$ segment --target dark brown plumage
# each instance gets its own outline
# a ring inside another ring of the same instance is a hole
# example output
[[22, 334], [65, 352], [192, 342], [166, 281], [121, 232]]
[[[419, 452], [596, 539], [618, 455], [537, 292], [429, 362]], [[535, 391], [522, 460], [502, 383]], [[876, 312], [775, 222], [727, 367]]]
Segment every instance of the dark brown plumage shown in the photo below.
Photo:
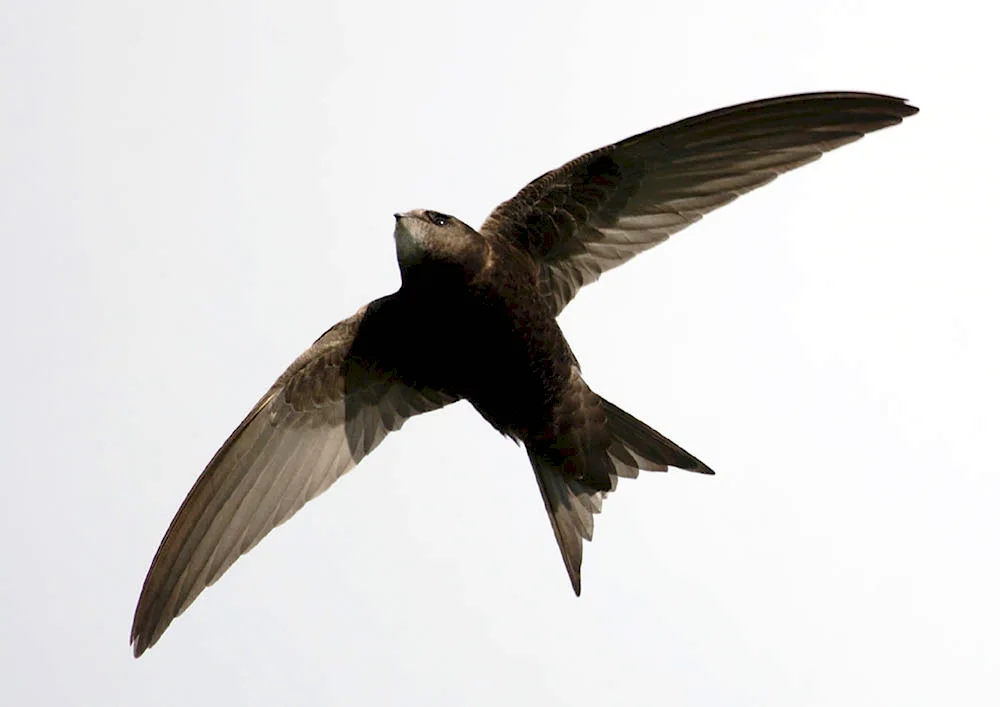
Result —
[[131, 633], [136, 657], [157, 641], [170, 622], [240, 556], [361, 460], [408, 418], [464, 398], [497, 430], [524, 443], [575, 592], [579, 595], [582, 541], [592, 537], [593, 517], [620, 477], [636, 477], [640, 469], [662, 471], [672, 466], [711, 475], [709, 468], [666, 438], [590, 390], [555, 318], [580, 287], [746, 192], [863, 135], [897, 123], [918, 110], [897, 98], [863, 93], [821, 93], [769, 99], [715, 111], [641, 134], [582, 156], [538, 178], [493, 212], [478, 232], [453, 217], [427, 210], [397, 215], [395, 235], [402, 282], [399, 291], [371, 303], [326, 332], [284, 372], [217, 453], [189, 493], [163, 539], [143, 586]]

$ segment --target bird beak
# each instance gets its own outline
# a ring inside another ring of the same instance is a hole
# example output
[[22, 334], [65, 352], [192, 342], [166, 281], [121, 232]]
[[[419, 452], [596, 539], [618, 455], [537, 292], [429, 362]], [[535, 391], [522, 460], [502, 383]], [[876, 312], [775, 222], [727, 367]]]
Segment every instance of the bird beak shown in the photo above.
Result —
[[423, 210], [416, 209], [418, 210], [411, 210], [403, 213], [398, 212], [394, 214], [397, 223], [405, 220], [411, 218], [415, 218], [420, 219]]

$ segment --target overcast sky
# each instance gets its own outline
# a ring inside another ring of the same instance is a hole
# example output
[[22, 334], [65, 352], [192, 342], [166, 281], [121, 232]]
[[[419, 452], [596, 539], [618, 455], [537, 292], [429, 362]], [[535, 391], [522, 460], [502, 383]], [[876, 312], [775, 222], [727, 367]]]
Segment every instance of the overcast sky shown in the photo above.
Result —
[[[987, 705], [1000, 699], [998, 384], [997, 104], [995, 23], [969, 2], [537, 2], [471, 3], [201, 2], [4, 2], [0, 41], [1, 362], [7, 391], [0, 448], [0, 705], [790, 705]], [[719, 473], [711, 478], [675, 472], [625, 481], [606, 504], [584, 558], [582, 598], [573, 596], [524, 451], [497, 434], [465, 403], [411, 421], [350, 474], [274, 533], [197, 600], [141, 661], [132, 659], [127, 636], [143, 577], [169, 520], [208, 459], [282, 369], [329, 325], [398, 286], [391, 213], [423, 206], [476, 223], [533, 177], [589, 149], [705, 110], [772, 95], [841, 88], [903, 95], [923, 110], [903, 125], [869, 136], [720, 210], [582, 292], [559, 319], [593, 389], [686, 447]]]

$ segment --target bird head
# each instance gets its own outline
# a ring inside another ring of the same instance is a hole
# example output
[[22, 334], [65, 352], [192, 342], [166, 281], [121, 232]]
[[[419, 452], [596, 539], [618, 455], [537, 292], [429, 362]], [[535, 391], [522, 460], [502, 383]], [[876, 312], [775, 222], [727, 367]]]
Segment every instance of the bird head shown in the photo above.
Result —
[[455, 217], [435, 211], [422, 209], [395, 214], [396, 224], [394, 233], [398, 262], [404, 282], [411, 278], [429, 275], [440, 277], [460, 275], [467, 281], [479, 273], [488, 259], [489, 249], [485, 239], [474, 229]]

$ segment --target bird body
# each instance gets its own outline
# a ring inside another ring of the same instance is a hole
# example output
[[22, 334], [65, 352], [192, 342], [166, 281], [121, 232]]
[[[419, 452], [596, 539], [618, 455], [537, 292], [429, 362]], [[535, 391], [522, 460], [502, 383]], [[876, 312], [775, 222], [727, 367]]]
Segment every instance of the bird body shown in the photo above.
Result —
[[674, 467], [707, 474], [713, 473], [704, 463], [590, 389], [556, 319], [578, 289], [733, 199], [866, 134], [897, 123], [917, 110], [900, 99], [872, 94], [840, 92], [788, 96], [739, 105], [684, 120], [593, 151], [539, 177], [494, 210], [478, 231], [452, 216], [424, 209], [397, 215], [394, 234], [401, 277], [400, 290], [372, 302], [328, 330], [281, 375], [214, 456], [182, 504], [161, 543], [144, 583], [131, 632], [136, 656], [154, 643], [177, 615], [265, 535], [348, 471], [410, 417], [466, 399], [495, 429], [525, 445], [573, 590], [579, 595], [583, 540], [592, 539], [593, 517], [619, 478]]
[[[511, 245], [501, 242], [489, 242], [462, 222], [449, 217], [449, 231], [444, 235], [460, 243], [466, 240], [484, 246], [484, 257], [451, 273], [434, 266], [403, 267], [401, 289], [369, 306], [354, 347], [364, 352], [378, 346], [378, 352], [363, 354], [387, 368], [411, 385], [443, 391], [456, 398], [467, 399], [499, 432], [522, 440], [539, 427], [539, 412], [552, 398], [574, 359], [553, 315], [537, 296], [537, 268]], [[397, 218], [397, 232], [427, 226], [422, 212], [416, 211]]]

